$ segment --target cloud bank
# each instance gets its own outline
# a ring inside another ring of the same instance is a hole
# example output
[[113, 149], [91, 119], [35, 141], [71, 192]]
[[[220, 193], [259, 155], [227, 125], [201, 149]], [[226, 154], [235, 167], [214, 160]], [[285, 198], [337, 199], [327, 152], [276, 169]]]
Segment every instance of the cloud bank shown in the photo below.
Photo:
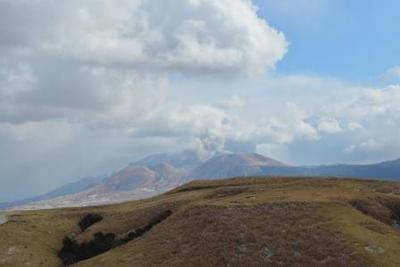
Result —
[[50, 0], [31, 1], [25, 0], [15, 1], [7, 0], [0, 3], [0, 107], [0, 121], [6, 123], [20, 123], [53, 119], [67, 119], [74, 122], [103, 123], [120, 120], [126, 123], [134, 117], [142, 117], [164, 103], [169, 76], [177, 73], [199, 77], [206, 75], [225, 77], [256, 75], [273, 68], [286, 52], [287, 43], [283, 35], [257, 16], [255, 7], [248, 0], [222, 1], [200, 0], [179, 0], [157, 1], [153, 0], [83, 1], [74, 0], [61, 3]]
[[[230, 117], [224, 110], [205, 104], [191, 104], [169, 95], [171, 77], [186, 76], [195, 79], [235, 79], [239, 77], [253, 77], [275, 68], [275, 64], [285, 55], [288, 45], [283, 34], [271, 26], [257, 15], [255, 6], [249, 0], [168, 0], [164, 1], [148, 0], [124, 0], [108, 1], [74, 0], [61, 2], [50, 0], [5, 0], [0, 2], [0, 108], [1, 178], [3, 200], [12, 196], [17, 197], [39, 191], [45, 191], [54, 186], [78, 177], [112, 171], [141, 155], [153, 152], [190, 146], [209, 151], [218, 149], [223, 145], [225, 137], [231, 126]], [[240, 104], [236, 98], [226, 105], [236, 106]]]

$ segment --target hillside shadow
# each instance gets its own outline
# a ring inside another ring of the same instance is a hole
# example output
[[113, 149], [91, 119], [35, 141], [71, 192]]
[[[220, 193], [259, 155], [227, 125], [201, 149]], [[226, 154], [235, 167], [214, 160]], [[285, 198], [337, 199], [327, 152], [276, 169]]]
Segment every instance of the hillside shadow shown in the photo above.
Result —
[[[123, 236], [119, 237], [114, 233], [107, 233], [105, 234], [101, 232], [95, 233], [93, 239], [88, 242], [79, 243], [77, 240], [68, 236], [64, 237], [63, 242], [63, 246], [58, 255], [64, 265], [65, 266], [69, 266], [78, 262], [92, 258], [136, 239], [142, 236], [153, 228], [153, 227], [162, 222], [172, 215], [172, 210], [168, 210], [156, 216], [144, 226], [131, 231]], [[88, 214], [79, 224], [82, 230], [81, 224], [84, 220], [84, 226], [89, 226], [87, 228], [94, 224], [93, 222], [98, 221], [99, 217], [89, 216]]]

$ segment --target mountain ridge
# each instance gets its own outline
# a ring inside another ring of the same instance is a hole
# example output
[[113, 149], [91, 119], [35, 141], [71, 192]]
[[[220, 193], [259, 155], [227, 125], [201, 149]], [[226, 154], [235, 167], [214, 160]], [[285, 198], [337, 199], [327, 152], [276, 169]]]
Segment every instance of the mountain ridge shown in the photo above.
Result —
[[[67, 185], [51, 192], [42, 196], [12, 203], [6, 203], [0, 204], [0, 209], [29, 209], [97, 205], [112, 203], [117, 203], [130, 200], [145, 198], [160, 194], [184, 183], [199, 179], [223, 179], [235, 177], [262, 176], [282, 176], [315, 177], [319, 176], [330, 177], [362, 178], [386, 180], [400, 180], [400, 159], [370, 164], [345, 164], [310, 166], [292, 166], [271, 158], [255, 153], [234, 153], [220, 152], [209, 158], [201, 158], [195, 151], [184, 151], [172, 154], [162, 153], [151, 155], [130, 164], [126, 167], [111, 175], [87, 184], [81, 181], [82, 186]], [[64, 187], [71, 187], [75, 189], [67, 192]]]
[[261, 155], [256, 153], [227, 153], [225, 154], [218, 154], [213, 157], [205, 162], [197, 168], [190, 173], [188, 178], [192, 180], [195, 179], [212, 179], [236, 177], [245, 176], [249, 176], [261, 174], [261, 169], [268, 167], [278, 167], [289, 166], [284, 163]]

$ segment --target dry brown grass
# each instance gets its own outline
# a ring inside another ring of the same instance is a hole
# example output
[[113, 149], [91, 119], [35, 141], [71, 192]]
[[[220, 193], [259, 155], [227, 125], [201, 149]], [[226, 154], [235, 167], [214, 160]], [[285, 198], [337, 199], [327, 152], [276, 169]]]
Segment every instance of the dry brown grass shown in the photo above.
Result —
[[[79, 262], [76, 266], [315, 266], [400, 266], [400, 232], [391, 225], [398, 214], [400, 185], [396, 183], [335, 179], [253, 178], [239, 179], [217, 181], [195, 181], [155, 198], [116, 205], [88, 208], [64, 209], [11, 214], [7, 223], [0, 226], [0, 266], [61, 266], [57, 253], [61, 248], [63, 238], [68, 235], [79, 243], [88, 242], [99, 232], [115, 234], [117, 238], [146, 225], [156, 215], [171, 209], [172, 215], [152, 228], [142, 236], [90, 259]], [[78, 223], [88, 213], [102, 214], [103, 219], [82, 232]]]

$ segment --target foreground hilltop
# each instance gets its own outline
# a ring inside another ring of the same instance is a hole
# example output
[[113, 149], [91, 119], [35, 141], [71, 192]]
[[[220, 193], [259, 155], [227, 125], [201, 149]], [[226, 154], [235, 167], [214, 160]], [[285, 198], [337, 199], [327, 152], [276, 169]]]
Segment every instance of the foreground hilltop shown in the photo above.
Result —
[[79, 266], [291, 266], [295, 265], [304, 266], [400, 266], [400, 233], [398, 229], [400, 210], [400, 184], [391, 182], [311, 178], [247, 178], [212, 181], [194, 181], [160, 196], [149, 199], [102, 207], [63, 209], [7, 214], [8, 221], [0, 226], [0, 266], [58, 266], [75, 264]]

